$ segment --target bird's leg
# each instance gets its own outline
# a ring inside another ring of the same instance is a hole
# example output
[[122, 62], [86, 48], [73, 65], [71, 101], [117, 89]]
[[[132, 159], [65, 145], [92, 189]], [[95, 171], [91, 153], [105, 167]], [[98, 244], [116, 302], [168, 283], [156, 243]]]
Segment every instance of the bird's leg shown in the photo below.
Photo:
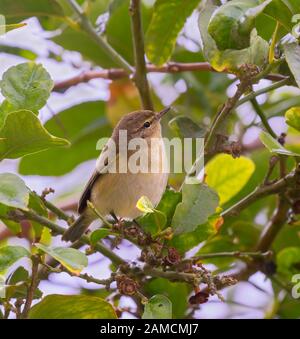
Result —
[[124, 225], [124, 221], [123, 218], [120, 217], [119, 219], [113, 211], [111, 212], [110, 213], [110, 214], [114, 220], [115, 221], [114, 226], [118, 231], [121, 231]]

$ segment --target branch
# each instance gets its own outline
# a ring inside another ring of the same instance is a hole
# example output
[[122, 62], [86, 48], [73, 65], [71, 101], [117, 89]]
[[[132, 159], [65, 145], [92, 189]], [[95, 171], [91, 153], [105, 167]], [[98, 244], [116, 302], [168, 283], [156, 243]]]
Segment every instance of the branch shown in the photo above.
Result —
[[125, 70], [129, 74], [133, 72], [133, 69], [129, 63], [114, 49], [100, 36], [99, 36], [89, 20], [86, 16], [80, 5], [74, 0], [68, 0], [68, 2], [78, 16], [80, 21], [80, 24], [82, 28], [99, 46], [114, 62]]
[[272, 253], [271, 251], [261, 252], [263, 251], [251, 252], [243, 252], [235, 251], [233, 252], [226, 252], [208, 253], [204, 253], [191, 258], [192, 261], [195, 262], [203, 260], [212, 258], [229, 257], [242, 258], [246, 259], [253, 258], [263, 258], [270, 257]]
[[265, 128], [273, 138], [277, 139], [277, 135], [275, 134], [273, 130], [269, 124], [268, 120], [265, 115], [257, 101], [256, 98], [253, 98], [250, 100], [257, 114], [260, 118], [262, 123]]
[[290, 206], [288, 202], [284, 197], [280, 195], [279, 197], [278, 206], [276, 211], [270, 222], [264, 229], [262, 232], [256, 248], [259, 251], [264, 251], [268, 250], [271, 246], [277, 235], [281, 229], [284, 224], [286, 223], [288, 210], [289, 210]]
[[277, 194], [284, 190], [287, 186], [294, 187], [298, 184], [299, 176], [299, 169], [296, 169], [296, 171], [291, 172], [283, 178], [271, 184], [268, 184], [257, 187], [256, 189], [244, 198], [220, 214], [223, 217], [235, 216], [239, 214], [242, 210], [246, 208], [251, 204], [262, 198], [273, 194]]
[[23, 311], [20, 317], [24, 319], [28, 318], [28, 314], [30, 310], [31, 306], [34, 296], [34, 294], [39, 282], [38, 275], [39, 258], [37, 255], [33, 255], [35, 256], [32, 256], [32, 268], [31, 283], [28, 289], [27, 293], [26, 300]]
[[[93, 79], [102, 78], [100, 79], [115, 80], [124, 78], [129, 77], [128, 72], [123, 69], [113, 68], [112, 69], [102, 70], [92, 70], [83, 72], [69, 79], [56, 83], [53, 90], [56, 91], [63, 90], [81, 83], [87, 82]], [[146, 73], [178, 73], [192, 71], [197, 71], [216, 72], [208, 62], [187, 63], [171, 62], [170, 63], [160, 66], [151, 65], [151, 64], [146, 65]], [[288, 78], [279, 74], [270, 74], [265, 76], [265, 78], [274, 81], [279, 81]], [[226, 71], [223, 72], [230, 74], [230, 73]]]
[[[25, 218], [29, 220], [36, 221], [42, 225], [50, 229], [55, 233], [60, 234], [64, 234], [65, 230], [64, 228], [43, 217], [38, 215], [31, 211], [21, 211]], [[101, 243], [97, 243], [94, 247], [95, 249], [106, 257], [110, 259], [115, 265], [125, 264], [124, 260], [102, 244]], [[82, 243], [85, 244], [90, 245], [90, 242], [88, 237], [84, 235], [78, 240]], [[12, 217], [11, 220], [17, 220]]]
[[236, 108], [248, 101], [249, 101], [254, 98], [255, 98], [260, 95], [268, 92], [281, 87], [288, 84], [290, 82], [290, 78], [286, 78], [273, 84], [257, 91], [256, 92], [252, 92], [240, 100], [239, 100], [235, 106], [235, 108]]
[[150, 92], [146, 73], [147, 73], [145, 61], [144, 41], [142, 25], [141, 18], [141, 11], [140, 0], [131, 0], [129, 11], [131, 15], [131, 24], [133, 40], [134, 51], [135, 63], [136, 69], [135, 67], [134, 79], [140, 95], [143, 107], [145, 109], [153, 110], [153, 105]]

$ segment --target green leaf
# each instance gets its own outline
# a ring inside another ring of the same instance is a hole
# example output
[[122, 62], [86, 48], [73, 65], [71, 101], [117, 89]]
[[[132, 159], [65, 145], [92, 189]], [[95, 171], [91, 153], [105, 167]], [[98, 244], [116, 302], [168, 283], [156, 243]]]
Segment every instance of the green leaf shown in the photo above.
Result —
[[296, 129], [298, 131], [300, 131], [300, 106], [296, 107], [293, 107], [288, 110], [285, 114], [285, 119], [287, 124], [292, 127]]
[[203, 126], [200, 126], [197, 124], [191, 119], [185, 116], [179, 116], [170, 120], [168, 124], [170, 128], [176, 132], [176, 134], [183, 138], [203, 138], [208, 130]]
[[[131, 19], [128, 11], [130, 6], [130, 0], [113, 0], [109, 7], [109, 17], [108, 21], [106, 25], [105, 33], [109, 44], [131, 64], [134, 64], [133, 46], [131, 26]], [[143, 25], [143, 31], [145, 32], [149, 24], [151, 16], [151, 8], [148, 6], [147, 8], [141, 1], [141, 17]], [[119, 25], [121, 21], [122, 25]]]
[[153, 213], [154, 211], [154, 207], [152, 203], [148, 197], [144, 196], [142, 196], [138, 201], [136, 205], [137, 208], [144, 213]]
[[279, 21], [282, 26], [288, 31], [292, 31], [291, 30], [293, 26], [292, 19], [293, 14], [295, 14], [299, 13], [300, 9], [299, 2], [296, 1], [298, 0], [272, 0], [270, 4], [265, 8], [264, 13], [269, 16], [273, 18], [274, 20]]
[[172, 319], [172, 304], [171, 302], [166, 296], [162, 295], [156, 295], [152, 297], [151, 297], [147, 303], [145, 305], [144, 312], [142, 316], [142, 319]]
[[[95, 158], [99, 155], [99, 151], [95, 148], [99, 138], [110, 137], [111, 129], [105, 116], [105, 109], [104, 102], [100, 101], [82, 103], [72, 107], [57, 114], [44, 125], [49, 132], [62, 138], [66, 138], [71, 142], [71, 146], [67, 148], [54, 148], [35, 154], [30, 155], [22, 158], [19, 167], [19, 173], [27, 175], [31, 174], [42, 175], [62, 175], [69, 172], [82, 162]], [[56, 121], [60, 121], [59, 125]]]
[[219, 203], [219, 198], [216, 192], [210, 188], [206, 185], [198, 183], [200, 184], [184, 184], [182, 191], [182, 202], [177, 205], [173, 218], [172, 223], [172, 227], [174, 228], [175, 234], [188, 233], [194, 231], [198, 225], [205, 223], [212, 214], [214, 214]]
[[101, 228], [92, 232], [90, 236], [90, 241], [91, 245], [95, 245], [98, 241], [110, 235], [118, 235], [114, 233], [111, 230], [103, 228]]
[[14, 23], [15, 20], [21, 21], [30, 17], [37, 16], [41, 17], [46, 16], [53, 16], [62, 18], [64, 17], [64, 13], [60, 5], [59, 6], [59, 1], [53, 0], [44, 0], [40, 1], [32, 0], [13, 0], [15, 1], [7, 0], [0, 0], [1, 14], [5, 16], [7, 23]]
[[298, 86], [299, 88], [300, 86], [300, 46], [296, 43], [290, 43], [288, 44], [284, 44], [284, 51], [286, 59], [287, 65], [288, 63], [289, 68], [293, 75]]
[[29, 191], [25, 184], [23, 180], [16, 175], [11, 173], [2, 173], [0, 176], [0, 204], [2, 204], [10, 207], [19, 208], [25, 210], [27, 210], [29, 199]]
[[158, 227], [161, 230], [170, 225], [173, 216], [177, 205], [181, 200], [181, 192], [177, 192], [171, 189], [167, 189], [164, 193], [161, 200], [155, 209], [154, 213], [149, 213], [145, 215], [138, 218], [137, 220], [138, 224], [142, 227], [144, 231], [151, 233], [153, 235], [159, 231]]
[[252, 175], [255, 169], [255, 165], [252, 160], [242, 156], [242, 157], [235, 159], [231, 156], [226, 154], [221, 154], [216, 156], [207, 164], [205, 168], [207, 177], [206, 178], [206, 183], [217, 192], [220, 198], [220, 205], [224, 204], [237, 194], [241, 189], [245, 186]]
[[7, 280], [8, 284], [16, 284], [20, 282], [24, 282], [28, 279], [29, 275], [28, 271], [21, 266], [20, 266], [13, 272]]
[[48, 73], [41, 64], [37, 64], [33, 62], [28, 62], [17, 65], [10, 68], [3, 74], [3, 78], [0, 82], [0, 86], [2, 94], [14, 108], [14, 110], [25, 109], [33, 111], [37, 111], [45, 105], [53, 87], [53, 81]]
[[166, 279], [162, 278], [157, 278], [149, 281], [144, 286], [145, 291], [150, 295], [160, 294], [164, 293], [168, 297], [172, 304], [173, 318], [178, 319], [183, 319], [185, 315], [186, 310], [188, 306], [188, 297], [191, 288], [185, 283], [176, 282], [172, 282]]
[[199, 19], [199, 27], [201, 38], [203, 45], [203, 52], [205, 57], [211, 64], [214, 69], [220, 72], [224, 71], [226, 69], [234, 72], [238, 71], [239, 67], [244, 64], [253, 64], [261, 67], [266, 61], [268, 56], [269, 46], [267, 42], [258, 35], [255, 29], [251, 30], [249, 47], [240, 50], [228, 49], [222, 51], [218, 50], [217, 46], [214, 40], [208, 32], [208, 27], [210, 19], [214, 12], [219, 7], [213, 6], [207, 6], [200, 12]]
[[35, 246], [55, 259], [59, 262], [70, 271], [73, 273], [78, 274], [88, 265], [88, 260], [85, 254], [76, 249], [70, 248], [59, 247], [51, 248], [39, 243], [36, 243]]
[[260, 139], [261, 141], [268, 150], [272, 153], [284, 155], [289, 156], [295, 156], [299, 157], [300, 155], [300, 154], [292, 152], [283, 147], [280, 143], [269, 134], [266, 132], [262, 131], [260, 135]]
[[67, 140], [53, 136], [43, 127], [40, 121], [35, 114], [27, 110], [22, 110], [9, 113], [6, 118], [2, 130], [0, 130], [0, 161], [6, 158], [15, 159], [31, 153], [38, 152], [52, 147], [65, 146], [69, 144]]
[[2, 274], [6, 272], [9, 268], [11, 266], [20, 259], [24, 257], [29, 257], [30, 253], [24, 247], [18, 246], [6, 246], [0, 248], [0, 274]]
[[240, 50], [250, 46], [250, 35], [253, 28], [254, 28], [256, 15], [257, 17], [272, 0], [265, 1], [261, 3], [257, 0], [232, 0], [219, 7], [213, 14], [208, 25], [208, 32], [212, 37], [214, 39], [219, 50], [234, 49]]
[[208, 240], [211, 236], [215, 235], [218, 229], [217, 225], [219, 224], [220, 218], [219, 214], [216, 213], [209, 217], [207, 222], [197, 226], [192, 232], [179, 234], [174, 236], [169, 243], [169, 244], [177, 249], [182, 254], [198, 245], [202, 242]]
[[16, 235], [21, 233], [22, 229], [20, 223], [15, 222], [4, 218], [1, 218], [1, 220], [4, 224], [12, 233], [12, 234], [16, 234]]
[[287, 247], [280, 251], [277, 255], [277, 271], [284, 276], [285, 276], [290, 279], [294, 274], [300, 273], [300, 248], [296, 247]]
[[147, 31], [145, 39], [145, 50], [148, 58], [154, 65], [161, 65], [166, 62], [167, 62], [171, 55], [175, 45], [177, 36], [183, 27], [186, 20], [192, 13], [201, 0], [191, 0], [187, 1], [177, 0], [157, 0], [155, 3], [151, 22]]
[[32, 319], [116, 319], [117, 317], [113, 307], [106, 301], [98, 297], [82, 295], [57, 295], [55, 294], [46, 296], [42, 301], [32, 307], [29, 313], [29, 318]]

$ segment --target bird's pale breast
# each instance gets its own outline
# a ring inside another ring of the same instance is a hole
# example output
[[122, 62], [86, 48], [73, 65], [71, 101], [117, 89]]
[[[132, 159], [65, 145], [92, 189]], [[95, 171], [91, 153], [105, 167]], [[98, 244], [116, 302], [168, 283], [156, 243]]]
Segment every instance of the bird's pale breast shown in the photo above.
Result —
[[[118, 217], [134, 219], [142, 213], [135, 207], [137, 202], [141, 196], [146, 196], [150, 199], [154, 206], [158, 204], [166, 187], [167, 183], [168, 174], [163, 171], [163, 161], [165, 161], [165, 151], [162, 139], [157, 139], [151, 145], [155, 147], [156, 152], [153, 152], [151, 160], [153, 166], [159, 170], [154, 173], [111, 173], [103, 174], [95, 184], [92, 191], [91, 201], [101, 214], [106, 215], [113, 211]], [[150, 157], [151, 152], [149, 152]]]

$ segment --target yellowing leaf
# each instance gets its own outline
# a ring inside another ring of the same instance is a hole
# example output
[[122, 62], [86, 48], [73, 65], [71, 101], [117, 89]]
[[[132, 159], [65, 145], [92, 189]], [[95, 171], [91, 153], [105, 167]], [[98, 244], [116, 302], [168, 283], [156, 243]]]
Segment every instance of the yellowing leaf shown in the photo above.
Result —
[[241, 157], [236, 159], [232, 158], [230, 155], [224, 154], [220, 154], [213, 158], [206, 166], [206, 175], [207, 173], [206, 181], [209, 186], [215, 189], [218, 193], [220, 197], [220, 203], [221, 205], [225, 203], [235, 196], [246, 184], [255, 170], [255, 166], [252, 160], [245, 157]]
[[82, 270], [82, 269], [88, 265], [88, 260], [85, 254], [76, 249], [70, 248], [59, 247], [51, 248], [39, 243], [38, 243], [34, 245], [39, 249], [46, 253], [58, 261], [71, 272], [77, 274], [79, 274]]
[[154, 207], [152, 203], [148, 197], [144, 196], [142, 196], [138, 201], [136, 205], [137, 208], [144, 213], [153, 213], [154, 211]]
[[299, 106], [297, 107], [293, 107], [288, 110], [285, 114], [286, 123], [290, 126], [294, 128], [299, 131], [300, 131], [300, 108]]
[[55, 294], [46, 296], [42, 301], [32, 307], [29, 314], [29, 319], [116, 319], [117, 317], [113, 307], [107, 302], [99, 297], [83, 295], [59, 295]]

